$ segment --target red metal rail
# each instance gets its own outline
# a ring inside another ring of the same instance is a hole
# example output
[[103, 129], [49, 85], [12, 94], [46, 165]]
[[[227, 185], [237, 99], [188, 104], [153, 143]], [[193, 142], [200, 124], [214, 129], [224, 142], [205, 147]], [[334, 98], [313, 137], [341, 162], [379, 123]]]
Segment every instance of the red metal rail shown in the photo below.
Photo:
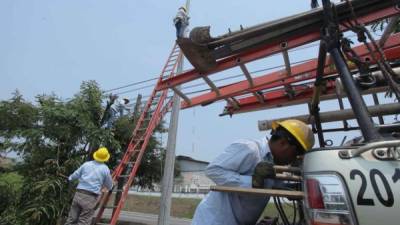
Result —
[[[281, 52], [284, 50], [287, 50], [316, 41], [320, 39], [320, 30], [316, 30], [306, 35], [294, 36], [288, 38], [279, 42], [270, 44], [262, 47], [254, 51], [246, 52], [223, 59], [218, 61], [216, 68], [212, 70], [206, 74], [201, 74], [194, 69], [178, 75], [169, 79], [166, 79], [160, 82], [157, 86], [157, 90], [160, 90], [173, 87], [182, 84], [219, 72], [247, 63]], [[358, 18], [358, 21], [366, 24], [371, 23], [377, 21], [381, 19], [387, 18], [399, 13], [398, 9], [394, 7], [389, 8], [377, 11], [365, 16]], [[344, 26], [340, 26], [340, 30], [344, 31], [348, 30]], [[286, 43], [285, 49], [282, 49], [282, 43]]]
[[[210, 92], [191, 98], [191, 105], [184, 101], [180, 104], [182, 108], [186, 108], [208, 103], [227, 98], [239, 96], [245, 94], [273, 88], [315, 78], [316, 77], [317, 59], [314, 59], [308, 62], [291, 67], [292, 76], [288, 76], [286, 70], [282, 71], [279, 71], [264, 75], [253, 79], [253, 87], [249, 88], [248, 80], [246, 80], [226, 86], [219, 88], [219, 96], [214, 92]], [[384, 48], [386, 50], [388, 59], [395, 59], [399, 58], [398, 48], [400, 45], [400, 34], [391, 37], [388, 41]], [[367, 50], [364, 46], [360, 46], [353, 49], [362, 57], [367, 58], [370, 62], [374, 63]], [[336, 70], [331, 67], [331, 63], [329, 58], [324, 74], [329, 75], [336, 73]]]
[[[312, 85], [305, 90], [303, 88], [299, 91], [294, 89], [294, 93], [299, 92], [300, 94], [295, 96], [293, 99], [287, 95], [287, 93], [284, 89], [265, 93], [263, 96], [266, 102], [260, 102], [258, 98], [254, 97], [254, 96], [237, 99], [237, 105], [233, 105], [228, 103], [224, 110], [225, 114], [232, 115], [234, 114], [252, 111], [264, 109], [290, 105], [304, 103], [311, 100], [312, 95], [307, 95], [312, 93]], [[396, 39], [399, 43], [394, 47], [385, 50], [384, 53], [388, 60], [399, 59], [400, 57], [400, 35], [396, 35], [397, 37]], [[285, 82], [277, 82], [262, 86], [258, 89], [263, 90], [268, 89], [275, 86], [280, 86], [285, 84], [289, 84], [300, 81], [304, 81], [304, 79], [299, 79], [296, 81], [293, 77], [290, 79], [286, 79]], [[315, 78], [316, 74], [316, 67], [314, 67], [312, 71], [307, 72], [308, 76], [303, 76], [309, 78]], [[326, 68], [325, 77], [336, 73], [336, 69]], [[329, 87], [327, 87], [327, 94], [329, 94]], [[354, 65], [350, 65], [350, 68], [355, 68]], [[314, 60], [309, 63], [316, 63]], [[186, 103], [183, 101], [182, 105]], [[330, 96], [325, 96], [328, 98]]]

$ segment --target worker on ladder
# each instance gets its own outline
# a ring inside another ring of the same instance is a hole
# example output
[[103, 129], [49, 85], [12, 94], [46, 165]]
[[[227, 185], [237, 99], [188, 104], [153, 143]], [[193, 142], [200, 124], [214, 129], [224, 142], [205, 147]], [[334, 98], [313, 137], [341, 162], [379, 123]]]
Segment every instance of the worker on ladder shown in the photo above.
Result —
[[[264, 138], [260, 140], [240, 140], [227, 147], [223, 153], [210, 163], [206, 170], [206, 175], [218, 185], [251, 188], [271, 188], [284, 183], [269, 179], [275, 177], [274, 164], [281, 165], [288, 165], [295, 161], [299, 155], [303, 155], [307, 151], [311, 149], [314, 144], [314, 136], [312, 130], [304, 123], [298, 120], [286, 120], [284, 121], [275, 123], [272, 130], [270, 140]], [[201, 202], [196, 210], [192, 221], [192, 225], [254, 225], [261, 215], [269, 200], [269, 196], [263, 197], [255, 196], [247, 196], [243, 194], [217, 192], [211, 191]]]
[[185, 6], [181, 6], [183, 7], [180, 7], [177, 14], [173, 20], [174, 24], [176, 28], [176, 32], [177, 38], [181, 38], [184, 37], [186, 28], [188, 27], [189, 23], [189, 17], [187, 13], [187, 10]]
[[104, 187], [111, 191], [113, 184], [109, 169], [105, 163], [109, 160], [110, 156], [107, 148], [101, 146], [93, 155], [94, 160], [86, 162], [68, 177], [68, 181], [79, 180], [75, 195], [65, 225], [89, 225], [91, 224], [96, 205], [102, 188]]

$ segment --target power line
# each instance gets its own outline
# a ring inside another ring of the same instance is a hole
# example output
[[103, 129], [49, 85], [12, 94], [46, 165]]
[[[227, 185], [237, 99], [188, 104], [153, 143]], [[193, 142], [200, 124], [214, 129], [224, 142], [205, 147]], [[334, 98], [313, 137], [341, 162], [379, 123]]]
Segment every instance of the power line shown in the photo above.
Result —
[[116, 95], [120, 95], [136, 91], [142, 90], [147, 88], [154, 87], [154, 84], [149, 84], [151, 85], [148, 85], [138, 88], [125, 91], [116, 93]]
[[[149, 79], [137, 82], [132, 83], [125, 85], [110, 89], [104, 91], [104, 93], [111, 92], [113, 91], [122, 89], [134, 86], [141, 84], [159, 79], [159, 75], [158, 77], [154, 77]], [[289, 52], [293, 52], [303, 50], [308, 48], [312, 48], [313, 47], [318, 46], [318, 44], [311, 44], [313, 45], [303, 46], [305, 47], [300, 47], [289, 50]], [[270, 69], [264, 69], [266, 70], [262, 70], [258, 71], [259, 72], [265, 71]], [[187, 71], [189, 70], [184, 70], [183, 73]], [[257, 72], [257, 71], [253, 71], [256, 72]], [[238, 74], [237, 76], [239, 76]]]
[[144, 83], [152, 81], [159, 79], [159, 77], [156, 77], [146, 80], [133, 83], [118, 87], [106, 90], [103, 92], [110, 92], [112, 91], [121, 89], [133, 86]]
[[[262, 69], [256, 70], [250, 72], [251, 74], [263, 72], [270, 70], [276, 69], [283, 68], [286, 66], [284, 65], [280, 65], [278, 66], [270, 67]], [[213, 81], [215, 83], [223, 81], [240, 77], [245, 76], [243, 75], [245, 74], [242, 73], [238, 74], [230, 76], [223, 78], [217, 79]], [[147, 85], [142, 87], [118, 93], [116, 94], [119, 95], [124, 94], [136, 91], [142, 90], [147, 88], [154, 87], [154, 86], [152, 83], [151, 85]], [[187, 87], [182, 87], [182, 90], [184, 90], [196, 87], [207, 86], [207, 84], [205, 83], [199, 83], [201, 84], [197, 84], [186, 86]], [[203, 89], [203, 90], [184, 93], [185, 95], [189, 94], [193, 94], [206, 91], [212, 89]], [[306, 62], [311, 60], [313, 59], [306, 59], [308, 60], [304, 60], [293, 62], [292, 65], [294, 65]], [[146, 97], [150, 97], [150, 95], [148, 96], [144, 96]]]
[[[159, 77], [155, 77], [150, 79], [137, 82], [114, 88], [104, 91], [105, 93], [130, 87], [145, 83], [159, 79]], [[289, 52], [294, 52], [311, 48], [319, 46], [319, 42], [314, 44], [310, 44], [305, 46], [299, 47], [289, 50]], [[151, 85], [147, 85], [142, 87], [129, 90], [117, 93], [117, 95], [125, 94], [128, 93], [141, 90], [155, 86], [153, 84]], [[283, 68], [286, 65], [278, 65], [280, 66], [271, 67], [263, 69], [252, 71], [250, 72], [253, 73], [257, 73], [275, 69]], [[218, 82], [226, 80], [232, 79], [243, 76], [245, 74], [241, 74], [233, 75], [228, 77], [214, 80], [214, 82]], [[182, 90], [207, 85], [203, 83], [200, 84], [196, 84], [187, 86], [186, 87], [182, 87]], [[299, 61], [292, 63], [293, 64], [297, 64], [305, 62], [312, 60], [310, 59], [306, 60]], [[349, 39], [350, 38], [357, 36], [354, 34], [352, 35], [348, 35]], [[187, 70], [182, 73], [189, 71]]]

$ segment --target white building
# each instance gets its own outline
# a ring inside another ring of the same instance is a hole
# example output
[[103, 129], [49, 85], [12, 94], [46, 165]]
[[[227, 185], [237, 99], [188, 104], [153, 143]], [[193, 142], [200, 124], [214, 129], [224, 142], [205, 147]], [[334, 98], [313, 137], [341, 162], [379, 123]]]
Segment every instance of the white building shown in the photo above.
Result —
[[204, 161], [197, 160], [187, 156], [176, 156], [176, 163], [179, 167], [180, 171], [180, 177], [175, 178], [173, 191], [179, 193], [207, 193], [212, 185], [216, 185], [205, 175], [205, 169], [209, 163]]
[[[204, 161], [197, 160], [187, 156], [176, 156], [176, 164], [180, 171], [180, 175], [174, 179], [173, 192], [177, 194], [199, 194], [202, 196], [209, 192], [210, 186], [216, 185], [205, 175], [205, 170], [209, 163]], [[143, 187], [135, 186], [130, 190], [140, 193], [148, 193], [158, 194], [162, 191], [159, 183], [155, 184], [152, 190], [141, 188]]]

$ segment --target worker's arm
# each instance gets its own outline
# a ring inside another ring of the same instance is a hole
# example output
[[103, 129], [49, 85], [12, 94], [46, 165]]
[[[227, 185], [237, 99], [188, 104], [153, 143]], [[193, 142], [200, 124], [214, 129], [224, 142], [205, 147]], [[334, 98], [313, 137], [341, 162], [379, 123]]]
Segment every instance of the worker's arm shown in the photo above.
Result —
[[69, 176], [68, 179], [70, 181], [76, 180], [80, 178], [83, 167], [85, 164], [82, 165]]
[[249, 148], [248, 144], [238, 143], [233, 143], [225, 149], [225, 151], [220, 155], [207, 167], [206, 171], [206, 175], [213, 181], [218, 185], [230, 186], [251, 187], [252, 185], [252, 175], [244, 175], [244, 173], [249, 172], [257, 159], [257, 153]]
[[109, 190], [111, 190], [113, 186], [113, 183], [112, 178], [110, 174], [110, 172], [107, 168], [106, 174], [105, 172], [104, 187], [105, 187]]

